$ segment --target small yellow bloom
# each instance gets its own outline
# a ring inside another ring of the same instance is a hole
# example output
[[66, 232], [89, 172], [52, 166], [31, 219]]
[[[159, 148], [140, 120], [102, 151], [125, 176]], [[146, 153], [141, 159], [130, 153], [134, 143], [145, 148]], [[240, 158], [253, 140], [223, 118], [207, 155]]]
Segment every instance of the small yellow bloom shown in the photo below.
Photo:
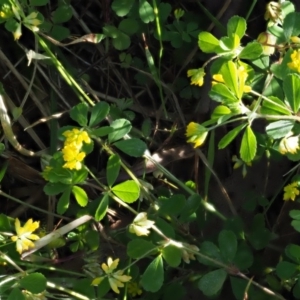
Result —
[[225, 83], [222, 75], [220, 74], [215, 74], [211, 77], [218, 83]]
[[128, 283], [128, 293], [133, 297], [141, 295], [143, 291], [140, 286], [137, 282], [132, 282]]
[[190, 77], [191, 77], [191, 85], [195, 85], [202, 86], [204, 82], [204, 79], [205, 73], [203, 68], [198, 68], [200, 69], [192, 69], [187, 71], [187, 76]]
[[86, 155], [85, 153], [81, 151], [82, 146], [84, 141], [87, 144], [91, 143], [91, 140], [86, 131], [81, 131], [76, 128], [73, 128], [75, 129], [65, 131], [63, 134], [66, 138], [66, 139], [64, 143], [64, 148], [62, 149], [63, 157], [63, 158], [66, 163], [62, 166], [65, 168], [78, 170], [82, 168], [82, 162]]
[[299, 137], [297, 136], [288, 136], [290, 137], [285, 137], [280, 141], [279, 146], [279, 150], [281, 154], [292, 153], [290, 154], [295, 154], [299, 148]]
[[174, 15], [177, 21], [178, 20], [182, 17], [183, 17], [184, 13], [185, 13], [183, 9], [179, 8], [180, 9], [175, 9], [174, 14]]
[[22, 252], [34, 247], [34, 243], [30, 240], [38, 240], [39, 236], [32, 234], [39, 226], [39, 222], [37, 221], [35, 222], [31, 219], [28, 220], [23, 227], [21, 227], [20, 222], [18, 218], [16, 218], [15, 221], [15, 228], [17, 235], [11, 237], [11, 241], [16, 242], [17, 253], [18, 251], [20, 255]]
[[[115, 259], [114, 262], [110, 256], [107, 261], [107, 264], [103, 263], [101, 267], [106, 274], [107, 277], [111, 288], [114, 292], [118, 294], [120, 293], [119, 288], [120, 287], [124, 287], [124, 283], [129, 281], [131, 280], [131, 276], [125, 275], [123, 275], [124, 270], [119, 270], [115, 272], [113, 271], [117, 268], [119, 261], [119, 259]], [[101, 277], [96, 278], [92, 281], [92, 285], [99, 285], [101, 282], [105, 277], [103, 276]]]
[[296, 50], [294, 50], [291, 55], [291, 60], [292, 60], [291, 62], [287, 64], [290, 69], [298, 72], [299, 74], [300, 72], [300, 49]]
[[194, 122], [190, 122], [187, 127], [186, 134], [187, 138], [188, 138], [187, 142], [189, 143], [193, 143], [194, 144], [194, 148], [201, 146], [204, 142], [207, 136], [208, 132], [208, 131], [205, 127], [200, 125], [200, 124]]
[[291, 37], [290, 38], [291, 42], [296, 44], [300, 44], [300, 38], [297, 36], [293, 36]]
[[300, 194], [298, 187], [298, 183], [296, 182], [294, 182], [284, 187], [284, 193], [283, 200], [290, 200], [294, 201], [296, 197]]
[[150, 232], [149, 230], [155, 222], [150, 220], [147, 220], [147, 213], [145, 212], [140, 212], [135, 218], [133, 222], [129, 227], [129, 232], [134, 233], [138, 236], [146, 235], [147, 236]]

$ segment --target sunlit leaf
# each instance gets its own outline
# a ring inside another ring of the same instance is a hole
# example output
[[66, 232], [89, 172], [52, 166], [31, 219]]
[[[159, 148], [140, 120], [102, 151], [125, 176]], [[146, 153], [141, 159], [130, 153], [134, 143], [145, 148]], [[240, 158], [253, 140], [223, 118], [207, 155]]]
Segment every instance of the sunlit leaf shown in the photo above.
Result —
[[243, 161], [247, 163], [247, 162], [251, 162], [254, 158], [256, 154], [257, 147], [257, 143], [256, 138], [250, 126], [248, 126], [245, 131], [243, 135], [243, 136], [240, 149], [240, 156]]

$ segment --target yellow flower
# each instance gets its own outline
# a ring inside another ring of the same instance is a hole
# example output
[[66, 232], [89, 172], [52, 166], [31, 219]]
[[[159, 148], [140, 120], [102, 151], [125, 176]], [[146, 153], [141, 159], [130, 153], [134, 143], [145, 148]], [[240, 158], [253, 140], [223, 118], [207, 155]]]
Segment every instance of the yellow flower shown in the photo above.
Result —
[[298, 196], [300, 193], [298, 187], [298, 183], [296, 182], [294, 182], [284, 187], [284, 193], [283, 200], [290, 200], [294, 201], [297, 195]]
[[287, 64], [290, 69], [293, 70], [294, 70], [300, 73], [300, 49], [296, 50], [294, 50], [291, 55], [291, 60], [292, 60], [291, 62]]
[[65, 142], [64, 143], [64, 148], [62, 149], [63, 157], [63, 158], [66, 163], [62, 166], [65, 168], [78, 170], [82, 168], [82, 162], [86, 155], [84, 152], [80, 152], [84, 142], [87, 144], [91, 143], [91, 140], [86, 131], [81, 131], [76, 128], [73, 128], [75, 129], [65, 131], [63, 134], [66, 138]]
[[17, 235], [11, 237], [11, 241], [16, 242], [17, 253], [18, 251], [20, 255], [22, 252], [34, 247], [34, 243], [30, 240], [38, 240], [39, 236], [32, 234], [39, 226], [39, 222], [37, 221], [35, 222], [31, 219], [28, 220], [23, 227], [21, 227], [20, 222], [18, 218], [16, 218], [15, 221], [15, 228]]
[[155, 222], [150, 220], [147, 220], [147, 213], [143, 212], [140, 212], [135, 218], [133, 222], [130, 226], [129, 228], [129, 232], [134, 233], [138, 236], [146, 235], [147, 236], [150, 232], [149, 230]]
[[282, 154], [290, 153], [293, 154], [297, 153], [297, 151], [299, 148], [299, 137], [297, 136], [288, 136], [290, 137], [285, 137], [280, 141], [279, 146], [279, 152]]
[[200, 125], [200, 124], [194, 122], [190, 122], [187, 127], [186, 134], [188, 143], [192, 143], [194, 144], [194, 148], [201, 146], [204, 142], [208, 133], [208, 131], [205, 127]]
[[204, 79], [205, 73], [203, 68], [198, 68], [200, 69], [192, 69], [187, 71], [187, 76], [190, 77], [191, 77], [191, 85], [195, 85], [202, 86], [204, 82]]
[[137, 282], [132, 282], [128, 283], [128, 293], [133, 297], [143, 294], [141, 293], [143, 292], [140, 286]]
[[300, 44], [300, 38], [297, 36], [292, 36], [291, 38], [290, 36], [290, 40], [293, 42], [291, 43]]
[[[117, 268], [119, 261], [119, 259], [115, 259], [114, 262], [110, 256], [107, 261], [107, 264], [103, 263], [101, 266], [107, 277], [111, 288], [115, 293], [119, 294], [120, 292], [118, 288], [120, 287], [124, 287], [124, 282], [127, 282], [131, 280], [131, 276], [125, 275], [123, 275], [124, 270], [119, 270], [115, 272], [113, 271]], [[101, 276], [103, 277], [99, 277], [95, 278], [92, 282], [92, 285], [99, 285], [101, 282], [105, 277]]]

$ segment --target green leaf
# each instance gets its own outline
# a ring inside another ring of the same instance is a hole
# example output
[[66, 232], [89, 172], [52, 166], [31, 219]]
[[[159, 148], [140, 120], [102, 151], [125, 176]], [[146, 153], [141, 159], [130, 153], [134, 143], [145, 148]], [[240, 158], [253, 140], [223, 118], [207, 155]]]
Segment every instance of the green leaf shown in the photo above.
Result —
[[163, 257], [170, 266], [175, 268], [178, 267], [181, 262], [181, 250], [178, 248], [172, 245], [168, 245], [170, 246], [164, 247], [162, 253]]
[[73, 13], [71, 7], [72, 6], [66, 5], [61, 5], [53, 12], [52, 17], [52, 21], [57, 24], [62, 23], [69, 21], [72, 17]]
[[247, 26], [246, 20], [243, 18], [238, 16], [234, 16], [228, 21], [227, 26], [227, 35], [230, 37], [235, 34], [237, 34], [241, 40], [245, 34]]
[[183, 286], [178, 284], [178, 282], [172, 282], [163, 287], [163, 300], [179, 300], [186, 299], [185, 296], [187, 293], [186, 288]]
[[229, 145], [236, 137], [246, 125], [247, 124], [241, 124], [230, 131], [219, 141], [218, 145], [218, 149], [223, 149]]
[[126, 18], [128, 19], [124, 19], [119, 23], [118, 28], [120, 30], [129, 35], [129, 36], [134, 34], [138, 31], [139, 27], [138, 21], [132, 18]]
[[72, 193], [74, 196], [77, 202], [81, 207], [85, 207], [87, 205], [88, 201], [88, 197], [85, 191], [85, 190], [80, 187], [75, 185], [75, 186], [72, 187]]
[[218, 105], [214, 110], [211, 116], [211, 119], [214, 120], [214, 119], [217, 120], [221, 117], [225, 116], [223, 115], [228, 115], [232, 112], [231, 111], [227, 106], [222, 105]]
[[294, 219], [299, 220], [300, 220], [300, 210], [290, 210], [289, 212], [289, 216]]
[[127, 254], [130, 258], [134, 259], [138, 259], [153, 253], [157, 248], [154, 244], [150, 242], [140, 238], [136, 239], [134, 239], [127, 244]]
[[299, 12], [293, 12], [289, 14], [284, 18], [283, 27], [282, 25], [284, 33], [285, 36], [287, 41], [290, 41], [290, 37], [294, 36], [298, 36], [300, 33], [300, 26], [299, 22], [300, 14]]
[[226, 104], [231, 103], [238, 103], [239, 101], [239, 100], [228, 88], [228, 87], [221, 83], [218, 83], [213, 85], [209, 93], [210, 98], [218, 102], [222, 102]]
[[283, 101], [278, 98], [273, 96], [269, 96], [268, 98], [272, 101], [268, 101], [264, 100], [262, 104], [261, 111], [260, 109], [261, 114], [272, 115], [291, 115], [291, 113], [290, 111]]
[[120, 150], [130, 156], [135, 157], [140, 157], [144, 155], [146, 148], [147, 150], [147, 145], [141, 140], [136, 138], [132, 138], [130, 139], [124, 140], [115, 142], [113, 145], [117, 147]]
[[141, 284], [143, 288], [147, 291], [152, 292], [157, 292], [162, 287], [164, 279], [164, 275], [163, 262], [161, 255], [160, 255], [154, 259], [148, 266], [144, 273], [141, 277]]
[[239, 94], [238, 79], [237, 69], [236, 64], [231, 61], [225, 62], [222, 66], [220, 70], [220, 74], [222, 74], [225, 84], [234, 94], [237, 98], [239, 98]]
[[86, 126], [88, 121], [87, 117], [88, 113], [88, 105], [84, 103], [80, 103], [71, 109], [70, 114], [71, 119], [72, 119], [77, 122], [80, 126]]
[[44, 187], [44, 189], [43, 189], [46, 195], [51, 196], [56, 195], [63, 192], [64, 191], [68, 188], [69, 188], [69, 185], [65, 184], [59, 182], [55, 183], [48, 182]]
[[97, 137], [102, 137], [107, 135], [114, 131], [114, 129], [112, 127], [108, 126], [104, 126], [96, 129], [93, 129], [89, 132], [91, 132], [91, 135], [93, 135]]
[[292, 120], [279, 120], [281, 121], [276, 121], [269, 124], [266, 128], [266, 133], [271, 137], [275, 139], [278, 139], [284, 137], [291, 131], [294, 126], [294, 121]]
[[239, 58], [242, 59], [246, 59], [253, 60], [258, 58], [262, 55], [263, 51], [263, 48], [261, 44], [255, 41], [254, 42], [248, 43], [244, 49], [243, 47], [243, 49], [239, 55]]
[[198, 287], [203, 293], [205, 295], [210, 297], [215, 295], [220, 292], [227, 277], [227, 273], [225, 270], [221, 269], [217, 269], [206, 274], [199, 280]]
[[111, 189], [114, 194], [122, 200], [127, 203], [131, 203], [135, 202], [138, 198], [140, 193], [140, 188], [138, 184], [134, 181], [133, 180], [129, 180], [124, 182], [123, 182], [115, 186]]
[[200, 49], [205, 53], [212, 53], [216, 51], [216, 50], [219, 46], [219, 40], [210, 33], [205, 31], [204, 31], [200, 33], [198, 37], [198, 44]]
[[63, 214], [64, 214], [67, 209], [68, 209], [69, 205], [71, 191], [71, 187], [68, 187], [63, 193], [59, 199], [57, 205], [57, 213], [62, 215]]
[[175, 194], [168, 198], [159, 198], [159, 208], [158, 212], [161, 214], [171, 215], [176, 216], [180, 213], [185, 204], [186, 200], [185, 196], [181, 194]]
[[[159, 217], [155, 219], [155, 224], [164, 235], [170, 237], [168, 238], [174, 239], [175, 237], [175, 232], [174, 227], [170, 225], [171, 224], [162, 218]], [[153, 233], [153, 240], [156, 240], [157, 242], [161, 241], [161, 237], [158, 233], [154, 232]]]
[[32, 273], [26, 276], [19, 281], [20, 286], [25, 289], [34, 294], [42, 293], [46, 288], [47, 280], [43, 274], [36, 272], [37, 273]]
[[152, 123], [150, 118], [145, 118], [147, 119], [143, 120], [141, 131], [142, 131], [144, 137], [148, 138], [150, 136], [152, 127]]
[[240, 244], [238, 247], [236, 255], [234, 259], [234, 265], [236, 265], [239, 270], [246, 270], [252, 266], [253, 264], [254, 259], [252, 251], [250, 247], [244, 242], [245, 243]]
[[209, 266], [218, 266], [218, 264], [213, 261], [222, 262], [222, 259], [219, 248], [213, 243], [208, 241], [206, 241], [202, 243], [200, 249], [200, 253], [207, 257], [213, 259], [211, 260], [210, 260], [200, 256], [197, 256], [198, 261], [203, 264]]
[[237, 240], [236, 236], [232, 231], [228, 230], [223, 230], [219, 233], [218, 240], [219, 248], [222, 256], [226, 262], [231, 263], [232, 263], [237, 251]]
[[114, 121], [113, 121], [110, 126], [113, 128], [113, 132], [108, 135], [108, 139], [110, 143], [114, 142], [122, 138], [128, 133], [129, 133], [132, 127], [131, 122], [126, 119], [118, 119]]
[[57, 41], [61, 41], [69, 37], [70, 37], [71, 34], [69, 29], [63, 26], [56, 24], [52, 27], [52, 28], [50, 32], [52, 38], [56, 39]]
[[300, 263], [300, 246], [298, 245], [292, 244], [288, 244], [286, 248], [285, 249], [285, 254], [292, 260], [298, 264]]
[[152, 7], [149, 3], [148, 1], [144, 0], [139, 0], [139, 14], [141, 19], [144, 23], [148, 23], [153, 21], [155, 17], [153, 8]]
[[296, 231], [300, 232], [300, 220], [293, 220], [291, 223], [291, 225]]
[[115, 12], [117, 16], [122, 17], [126, 16], [129, 12], [131, 9], [134, 2], [134, 0], [114, 0], [112, 3], [111, 7], [114, 12]]
[[292, 73], [294, 74], [289, 74], [283, 78], [283, 89], [285, 93], [287, 100], [289, 103], [294, 113], [297, 113], [299, 109], [300, 105], [300, 77], [298, 74]]
[[[85, 168], [83, 168], [79, 170], [74, 170], [73, 173], [72, 184], [74, 185], [83, 183], [87, 178], [88, 174], [88, 170]], [[85, 150], [83, 150], [87, 153], [89, 153]]]
[[94, 230], [88, 230], [87, 232], [86, 230], [85, 238], [86, 242], [90, 249], [90, 250], [94, 251], [98, 249], [99, 245], [99, 238], [100, 236], [98, 231]]
[[296, 271], [297, 273], [298, 265], [292, 263], [287, 261], [282, 261], [278, 263], [276, 267], [276, 273], [280, 279], [284, 280], [288, 280], [295, 276]]
[[19, 288], [13, 288], [7, 299], [8, 300], [17, 300], [15, 299], [22, 300], [26, 300], [25, 296], [24, 295]]
[[192, 215], [195, 215], [197, 210], [201, 203], [202, 199], [198, 194], [194, 194], [190, 196], [189, 196], [184, 207], [183, 208], [180, 214], [179, 220], [183, 222], [188, 222]]
[[89, 122], [89, 126], [91, 127], [97, 125], [108, 115], [110, 108], [109, 104], [106, 102], [102, 102], [104, 101], [97, 103], [93, 108], [92, 106], [91, 114]]
[[112, 43], [115, 49], [121, 51], [129, 48], [129, 47], [131, 43], [130, 37], [126, 34], [120, 31], [119, 30], [118, 36], [114, 39], [113, 39]]
[[245, 131], [243, 135], [243, 136], [240, 149], [240, 156], [243, 161], [247, 163], [252, 161], [254, 158], [256, 154], [257, 146], [257, 141], [255, 136], [250, 126], [248, 126]]
[[30, 0], [30, 6], [43, 6], [48, 4], [49, 0]]
[[108, 208], [109, 198], [109, 197], [107, 193], [105, 193], [102, 198], [98, 199], [100, 200], [100, 202], [96, 210], [95, 215], [95, 220], [99, 222], [100, 221], [105, 217]]
[[119, 174], [120, 169], [121, 165], [121, 161], [119, 155], [115, 154], [112, 154], [109, 158], [107, 163], [106, 172], [107, 182], [109, 187], [111, 187], [115, 182]]

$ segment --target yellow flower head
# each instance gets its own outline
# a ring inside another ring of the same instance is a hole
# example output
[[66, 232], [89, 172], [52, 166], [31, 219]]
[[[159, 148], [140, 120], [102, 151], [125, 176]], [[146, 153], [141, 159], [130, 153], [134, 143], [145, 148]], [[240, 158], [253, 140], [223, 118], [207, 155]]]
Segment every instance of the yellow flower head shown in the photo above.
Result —
[[205, 127], [200, 125], [200, 124], [194, 122], [190, 122], [187, 127], [186, 134], [188, 143], [192, 143], [194, 144], [194, 148], [201, 146], [204, 142], [207, 136], [208, 132], [208, 131]]
[[200, 69], [192, 69], [187, 71], [187, 76], [190, 77], [191, 77], [191, 85], [195, 85], [202, 86], [204, 82], [204, 79], [205, 73], [203, 68], [198, 68]]
[[300, 44], [300, 38], [297, 36], [293, 36], [291, 37], [290, 38], [291, 42], [296, 44]]
[[140, 296], [142, 294], [143, 290], [142, 290], [140, 285], [136, 282], [130, 282], [128, 285], [128, 293], [133, 297]]
[[84, 141], [87, 144], [91, 143], [91, 140], [86, 131], [81, 131], [76, 128], [71, 129], [73, 130], [68, 130], [63, 133], [63, 134], [66, 138], [65, 142], [64, 143], [64, 148], [62, 149], [63, 157], [63, 158], [66, 163], [62, 166], [65, 168], [78, 170], [82, 168], [82, 162], [86, 155], [85, 153], [81, 151], [82, 146]]
[[20, 222], [18, 218], [16, 218], [15, 221], [15, 228], [17, 235], [11, 237], [11, 241], [16, 242], [17, 253], [18, 251], [20, 255], [22, 252], [34, 247], [34, 243], [30, 240], [38, 240], [39, 236], [32, 234], [39, 226], [39, 222], [37, 221], [35, 222], [31, 219], [28, 220], [23, 227], [21, 227]]
[[294, 201], [296, 197], [300, 194], [298, 187], [298, 183], [296, 182], [294, 182], [284, 187], [284, 193], [283, 200], [290, 200]]
[[[113, 271], [117, 268], [119, 261], [119, 259], [112, 260], [112, 259], [110, 256], [107, 261], [107, 264], [103, 263], [101, 266], [107, 277], [111, 288], [114, 292], [120, 294], [119, 287], [124, 287], [124, 283], [129, 281], [131, 280], [131, 276], [125, 275], [123, 275], [124, 270]], [[101, 282], [105, 277], [100, 277], [96, 278], [92, 281], [92, 285], [99, 285]]]
[[287, 64], [290, 69], [298, 72], [299, 74], [300, 72], [300, 49], [296, 50], [294, 50], [291, 55], [291, 60], [292, 60], [291, 62]]

